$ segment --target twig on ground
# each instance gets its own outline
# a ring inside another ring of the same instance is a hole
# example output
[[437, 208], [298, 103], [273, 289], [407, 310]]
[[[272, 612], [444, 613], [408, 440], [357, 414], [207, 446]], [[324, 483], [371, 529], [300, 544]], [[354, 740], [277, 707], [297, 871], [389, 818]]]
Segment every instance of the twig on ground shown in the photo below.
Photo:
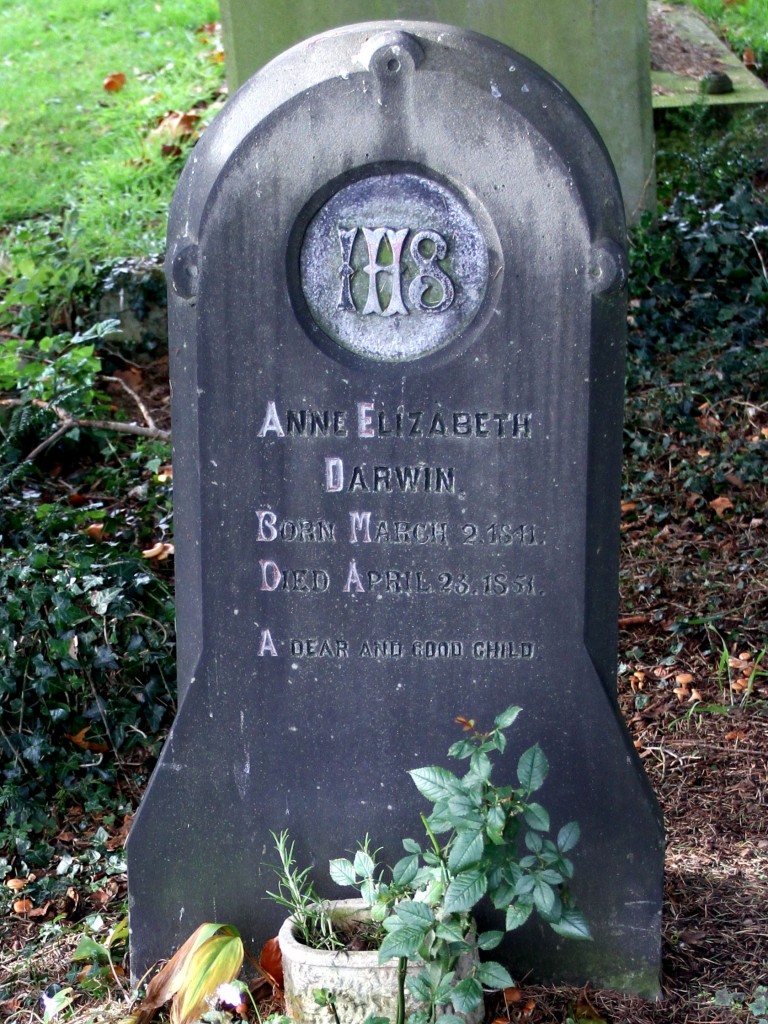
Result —
[[136, 401], [148, 425], [144, 426], [139, 424], [108, 420], [72, 417], [52, 403], [37, 399], [30, 403], [22, 399], [0, 399], [0, 407], [19, 407], [31, 404], [38, 408], [48, 409], [60, 419], [60, 426], [48, 437], [25, 456], [23, 462], [31, 462], [67, 433], [75, 428], [90, 428], [162, 440], [169, 440], [171, 435], [169, 431], [157, 427], [140, 398], [121, 380], [122, 385]]
[[136, 404], [141, 412], [147, 426], [156, 430], [156, 425], [148, 410], [138, 394], [120, 377], [112, 376], [106, 376], [102, 378], [107, 381], [114, 382], [120, 385]]

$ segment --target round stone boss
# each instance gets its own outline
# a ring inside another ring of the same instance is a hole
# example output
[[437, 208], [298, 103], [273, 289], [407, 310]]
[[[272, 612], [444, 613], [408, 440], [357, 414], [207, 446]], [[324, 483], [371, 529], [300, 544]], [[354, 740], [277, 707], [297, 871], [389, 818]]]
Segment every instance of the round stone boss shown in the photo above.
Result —
[[480, 309], [486, 292], [489, 272], [488, 248], [484, 235], [466, 203], [454, 189], [425, 174], [394, 170], [374, 171], [338, 189], [310, 220], [300, 252], [300, 278], [302, 291], [312, 318], [328, 337], [357, 356], [383, 362], [410, 362], [442, 349], [465, 331]]

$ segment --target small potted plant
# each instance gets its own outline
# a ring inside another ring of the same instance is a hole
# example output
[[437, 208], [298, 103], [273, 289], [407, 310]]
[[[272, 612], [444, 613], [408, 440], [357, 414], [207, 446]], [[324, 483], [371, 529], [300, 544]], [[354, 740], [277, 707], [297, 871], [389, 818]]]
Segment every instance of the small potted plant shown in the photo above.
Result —
[[[523, 752], [517, 764], [517, 785], [493, 783], [493, 755], [506, 749], [506, 731], [520, 714], [520, 707], [510, 707], [495, 718], [492, 730], [482, 733], [471, 719], [458, 718], [465, 735], [448, 750], [448, 757], [469, 763], [463, 776], [436, 765], [409, 772], [419, 792], [433, 805], [430, 814], [421, 816], [426, 841], [403, 840], [405, 855], [390, 870], [379, 867], [367, 837], [352, 859], [341, 858], [330, 861], [330, 877], [341, 886], [355, 886], [361, 900], [330, 903], [318, 899], [306, 871], [297, 872], [286, 833], [275, 838], [281, 859], [279, 892], [269, 894], [291, 909], [292, 917], [280, 930], [287, 1012], [300, 1024], [326, 1019], [329, 1008], [339, 1024], [359, 1024], [373, 1017], [414, 1024], [465, 1024], [482, 1019], [484, 992], [514, 984], [503, 965], [477, 956], [498, 946], [506, 933], [520, 927], [535, 910], [560, 935], [582, 940], [591, 938], [585, 919], [572, 902], [568, 886], [574, 868], [567, 854], [580, 839], [577, 822], [566, 823], [551, 840], [549, 812], [531, 797], [544, 783], [549, 763], [538, 744]], [[504, 929], [476, 932], [473, 911], [484, 898], [504, 914]], [[369, 979], [350, 965], [362, 960], [376, 973]], [[309, 959], [311, 971], [300, 965]]]

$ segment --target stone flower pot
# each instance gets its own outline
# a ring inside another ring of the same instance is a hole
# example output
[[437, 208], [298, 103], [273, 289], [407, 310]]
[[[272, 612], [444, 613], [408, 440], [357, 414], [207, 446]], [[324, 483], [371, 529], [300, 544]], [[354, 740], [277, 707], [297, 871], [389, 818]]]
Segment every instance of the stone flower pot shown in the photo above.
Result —
[[[314, 991], [325, 988], [334, 995], [340, 1024], [362, 1024], [371, 1014], [395, 1020], [397, 1005], [397, 960], [392, 960], [382, 965], [378, 962], [378, 951], [317, 950], [303, 944], [296, 939], [292, 919], [287, 919], [281, 927], [278, 938], [281, 953], [284, 979], [285, 1012], [297, 1024], [329, 1024], [329, 1010], [315, 1002]], [[334, 915], [363, 920], [368, 919], [368, 908], [362, 899], [336, 900], [331, 905]], [[483, 1006], [467, 1017], [467, 1024], [480, 1024], [483, 1018]], [[459, 964], [458, 974], [467, 973], [473, 961], [469, 954]], [[418, 974], [424, 964], [409, 962], [408, 975]], [[417, 1008], [406, 989], [406, 1015]], [[463, 972], [461, 964], [466, 960]]]

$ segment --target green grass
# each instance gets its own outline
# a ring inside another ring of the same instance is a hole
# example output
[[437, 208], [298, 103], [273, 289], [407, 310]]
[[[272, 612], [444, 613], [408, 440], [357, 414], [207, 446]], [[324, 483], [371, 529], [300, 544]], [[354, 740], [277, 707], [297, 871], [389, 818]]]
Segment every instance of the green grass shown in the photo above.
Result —
[[[223, 81], [223, 68], [209, 34], [197, 31], [219, 15], [216, 0], [48, 0], [6, 0], [0, 11], [0, 237], [0, 287], [25, 276], [40, 293], [91, 281], [96, 267], [125, 257], [162, 251], [168, 203], [181, 168], [180, 158], [163, 152], [163, 145], [178, 141], [153, 131], [166, 113], [199, 107], [204, 125], [218, 108], [214, 100]], [[102, 85], [107, 75], [124, 73], [126, 84], [119, 92], [107, 92]], [[64, 281], [49, 281], [54, 269]]]
[[689, 3], [710, 18], [725, 36], [737, 52], [742, 53], [747, 46], [753, 51], [759, 68], [764, 72], [768, 67], [768, 3], [764, 0], [739, 0], [739, 2], [727, 3], [723, 0], [688, 0]]

